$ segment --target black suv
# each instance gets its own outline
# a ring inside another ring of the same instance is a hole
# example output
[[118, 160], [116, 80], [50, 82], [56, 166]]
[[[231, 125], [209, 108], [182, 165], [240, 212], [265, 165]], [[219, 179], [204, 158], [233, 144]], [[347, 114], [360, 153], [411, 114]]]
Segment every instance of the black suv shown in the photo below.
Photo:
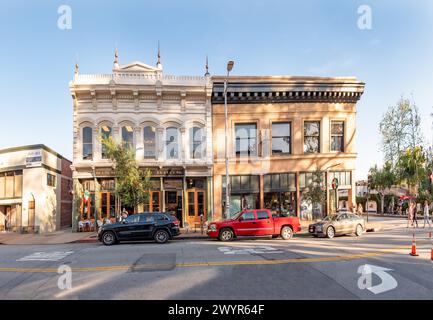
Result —
[[111, 224], [106, 224], [99, 228], [98, 233], [98, 239], [105, 245], [112, 245], [122, 241], [133, 241], [154, 239], [158, 243], [165, 243], [170, 239], [180, 234], [178, 218], [168, 213], [146, 213], [148, 212], [131, 215], [122, 221]]

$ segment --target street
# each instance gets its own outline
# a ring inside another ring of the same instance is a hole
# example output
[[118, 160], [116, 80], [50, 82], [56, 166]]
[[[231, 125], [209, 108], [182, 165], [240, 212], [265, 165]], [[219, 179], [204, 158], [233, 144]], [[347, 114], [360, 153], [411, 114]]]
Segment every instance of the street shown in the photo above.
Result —
[[[236, 240], [228, 243], [211, 240], [175, 240], [162, 246], [152, 242], [128, 243], [107, 247], [100, 244], [26, 245], [0, 245], [0, 299], [201, 299], [400, 299], [433, 299], [433, 265], [431, 259], [431, 243], [428, 237], [429, 228], [416, 230], [418, 258], [410, 256], [413, 229], [400, 228], [365, 234], [361, 237], [351, 236], [337, 237], [331, 240], [311, 237], [306, 234], [300, 234], [290, 241], [263, 239]], [[385, 288], [379, 293], [360, 285], [361, 269], [365, 264], [377, 269], [384, 268], [391, 279], [395, 279], [396, 287], [386, 288], [386, 283], [381, 287], [380, 273], [373, 272], [370, 287]], [[71, 288], [59, 289], [59, 266], [71, 267]]]

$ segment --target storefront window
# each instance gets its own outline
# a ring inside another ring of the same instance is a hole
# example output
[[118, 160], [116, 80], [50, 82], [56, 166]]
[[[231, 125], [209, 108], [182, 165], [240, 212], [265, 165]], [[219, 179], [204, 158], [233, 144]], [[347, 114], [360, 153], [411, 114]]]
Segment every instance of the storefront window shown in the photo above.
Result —
[[8, 198], [21, 197], [22, 195], [22, 170], [14, 171], [0, 173], [0, 199], [4, 198]]
[[[259, 208], [260, 204], [260, 188], [259, 183], [260, 179], [259, 176], [247, 175], [241, 176], [230, 176], [231, 185], [230, 206], [230, 216], [240, 211], [248, 209], [255, 209]], [[226, 185], [225, 180], [225, 176], [223, 176], [223, 196], [222, 207], [224, 213], [225, 207], [225, 191]]]
[[339, 121], [339, 122], [335, 121], [331, 121], [331, 151], [342, 152], [344, 152], [344, 122]]
[[320, 151], [320, 121], [305, 121], [304, 124], [304, 153], [319, 153]]
[[[105, 125], [101, 127], [101, 137], [104, 139], [108, 139], [110, 138], [112, 134], [112, 130], [111, 127]], [[102, 159], [106, 159], [108, 158], [106, 148], [104, 144], [102, 142], [101, 153]]]
[[270, 174], [264, 175], [264, 202], [265, 208], [270, 209], [273, 215], [286, 216], [291, 215], [296, 216], [296, 173], [283, 173], [281, 174]]
[[338, 185], [341, 186], [351, 186], [351, 172], [349, 171], [343, 171], [339, 172], [331, 172], [330, 175], [330, 181], [332, 181], [335, 177], [338, 181]]
[[93, 135], [92, 131], [93, 131], [91, 127], [84, 127], [82, 131], [83, 132], [82, 141], [82, 145], [83, 149], [82, 152], [83, 160], [92, 160], [93, 154], [93, 139], [92, 135]]
[[205, 145], [204, 141], [203, 128], [198, 127], [194, 127], [190, 129], [190, 158], [193, 159], [200, 159], [204, 156], [205, 152]]
[[291, 153], [291, 122], [282, 122], [280, 123], [272, 123], [272, 155], [283, 155]]
[[131, 126], [126, 126], [122, 127], [122, 142], [124, 147], [129, 150], [133, 150], [133, 127]]
[[254, 123], [250, 124], [235, 124], [236, 144], [236, 157], [253, 156], [257, 156], [257, 124]]
[[178, 159], [179, 155], [179, 132], [178, 128], [174, 127], [168, 127], [166, 131], [166, 158], [169, 159]]
[[151, 126], [145, 126], [143, 130], [144, 140], [144, 158], [146, 158], [150, 159], [155, 158], [156, 154], [156, 136], [155, 131], [156, 133], [155, 127]]

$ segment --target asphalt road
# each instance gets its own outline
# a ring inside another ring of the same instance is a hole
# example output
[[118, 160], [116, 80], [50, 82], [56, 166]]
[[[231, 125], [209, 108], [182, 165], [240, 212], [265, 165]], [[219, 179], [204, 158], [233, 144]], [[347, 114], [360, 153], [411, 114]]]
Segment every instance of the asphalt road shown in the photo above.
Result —
[[[224, 243], [212, 240], [186, 241], [173, 241], [169, 244], [159, 245], [149, 242], [123, 244], [107, 247], [99, 244], [29, 245], [0, 245], [0, 299], [306, 299], [433, 299], [433, 264], [430, 259], [431, 243], [428, 239], [428, 229], [418, 229], [417, 234], [417, 258], [409, 255], [413, 229], [402, 229], [366, 234], [359, 238], [354, 236], [337, 237], [331, 240], [299, 236], [290, 241], [261, 239], [253, 239]], [[369, 278], [360, 281], [362, 266], [367, 265], [390, 270], [376, 272]], [[71, 289], [67, 288], [67, 276], [58, 273], [59, 265], [71, 268]], [[373, 287], [388, 291], [375, 293]], [[64, 289], [58, 288], [59, 279]]]

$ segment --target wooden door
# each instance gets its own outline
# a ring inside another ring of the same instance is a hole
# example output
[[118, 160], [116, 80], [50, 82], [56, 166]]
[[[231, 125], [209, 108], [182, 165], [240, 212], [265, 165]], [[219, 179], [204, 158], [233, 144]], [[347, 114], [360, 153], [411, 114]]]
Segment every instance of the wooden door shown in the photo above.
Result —
[[[199, 227], [201, 221], [204, 223], [206, 220], [206, 194], [205, 190], [201, 189], [188, 189], [187, 192], [187, 206], [186, 220], [192, 229], [195, 226]], [[202, 220], [201, 219], [202, 216]]]

